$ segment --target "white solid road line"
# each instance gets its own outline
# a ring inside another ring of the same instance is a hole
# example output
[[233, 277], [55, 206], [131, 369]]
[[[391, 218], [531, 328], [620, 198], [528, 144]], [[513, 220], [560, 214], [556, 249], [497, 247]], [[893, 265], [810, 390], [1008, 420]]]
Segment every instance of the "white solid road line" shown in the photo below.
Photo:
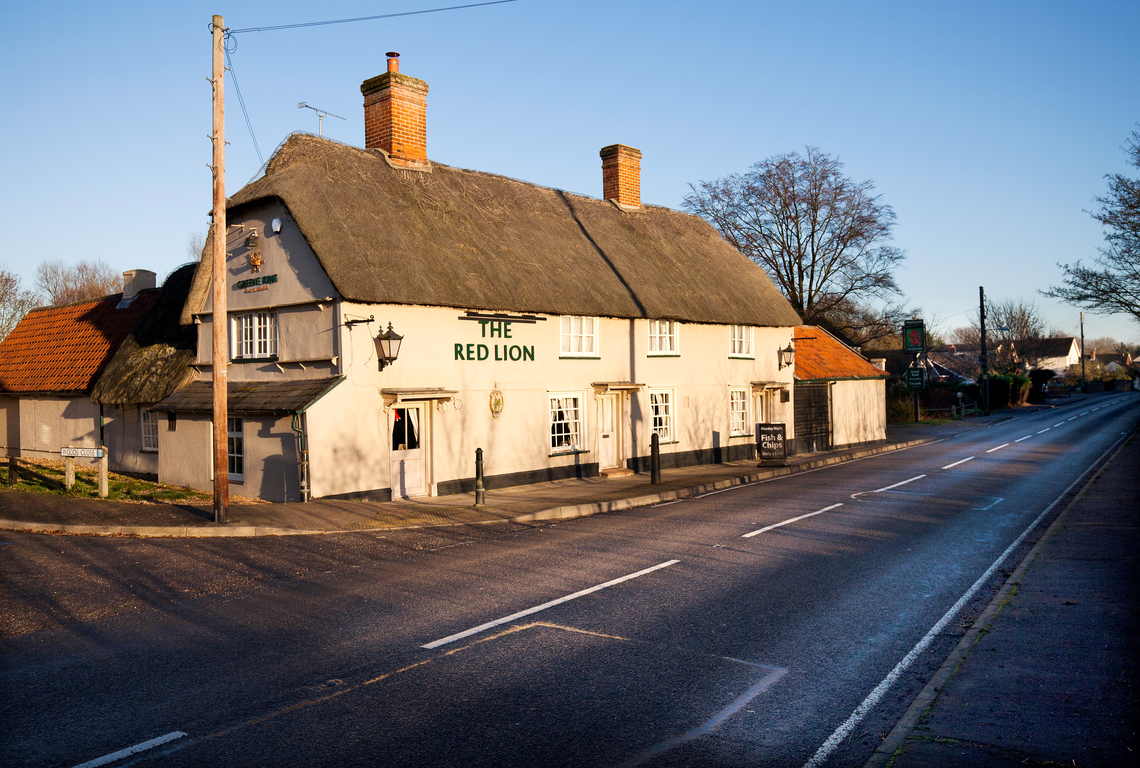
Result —
[[817, 511], [792, 518], [783, 521], [742, 535], [743, 538], [749, 538], [779, 527], [835, 509], [842, 506], [842, 503], [837, 503]]
[[575, 599], [676, 564], [680, 560], [671, 560], [654, 566], [592, 587], [478, 626], [450, 636], [422, 645], [426, 649], [432, 649], [482, 632], [495, 627]]
[[991, 453], [1001, 449], [1011, 444], [1009, 443], [1005, 443], [994, 448], [987, 450], [986, 453]]
[[942, 467], [943, 470], [949, 469], [974, 459], [976, 457], [972, 456], [967, 458], [966, 458]]
[[1018, 443], [1028, 439], [1033, 436], [1032, 435], [1028, 435], [1014, 441], [1014, 443]]
[[923, 474], [892, 485], [872, 491], [874, 493], [878, 493], [890, 490], [897, 487], [901, 486], [925, 477], [927, 475]]
[[175, 731], [95, 759], [76, 766], [73, 768], [94, 768], [105, 765], [174, 740], [187, 735], [185, 732]]

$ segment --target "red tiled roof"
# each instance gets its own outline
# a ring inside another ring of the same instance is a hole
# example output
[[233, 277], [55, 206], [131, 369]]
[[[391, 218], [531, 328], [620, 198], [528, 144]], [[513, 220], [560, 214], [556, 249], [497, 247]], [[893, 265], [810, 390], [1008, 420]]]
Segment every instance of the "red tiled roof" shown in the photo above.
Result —
[[794, 362], [796, 379], [804, 381], [830, 379], [875, 378], [889, 376], [887, 372], [875, 366], [819, 327], [799, 326], [794, 329], [795, 353]]
[[158, 295], [157, 290], [138, 294], [127, 309], [116, 309], [122, 294], [62, 306], [37, 309], [30, 312], [0, 344], [0, 392], [13, 393], [48, 392], [72, 392], [79, 394], [90, 390], [101, 370], [141, 318], [153, 305]]

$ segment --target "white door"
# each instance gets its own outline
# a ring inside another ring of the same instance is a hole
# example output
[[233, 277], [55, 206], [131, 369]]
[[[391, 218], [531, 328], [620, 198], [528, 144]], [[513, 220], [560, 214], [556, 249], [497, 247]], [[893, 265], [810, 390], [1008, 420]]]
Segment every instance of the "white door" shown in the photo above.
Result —
[[391, 464], [391, 485], [393, 498], [405, 498], [426, 495], [427, 491], [424, 450], [424, 439], [422, 431], [425, 412], [423, 405], [402, 405], [391, 409], [390, 422], [391, 446], [390, 456]]
[[617, 445], [618, 441], [617, 428], [617, 395], [608, 394], [598, 397], [598, 457], [600, 469], [608, 469], [618, 466], [619, 460]]

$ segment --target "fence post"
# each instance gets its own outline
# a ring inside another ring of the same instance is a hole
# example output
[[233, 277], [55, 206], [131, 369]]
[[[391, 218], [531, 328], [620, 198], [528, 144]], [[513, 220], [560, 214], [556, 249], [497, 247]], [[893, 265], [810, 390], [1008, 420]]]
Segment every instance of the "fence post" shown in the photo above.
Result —
[[98, 469], [99, 473], [98, 481], [99, 485], [99, 498], [105, 498], [109, 495], [108, 472], [108, 459], [106, 449], [104, 448], [100, 457]]
[[13, 486], [17, 484], [18, 478], [18, 465], [16, 456], [9, 456], [8, 463], [8, 485]]
[[650, 464], [651, 478], [651, 484], [660, 484], [661, 480], [660, 451], [660, 442], [658, 433], [654, 432], [651, 438], [651, 460]]
[[476, 452], [475, 496], [475, 507], [480, 508], [485, 506], [485, 497], [483, 459], [483, 450], [477, 447]]
[[68, 455], [65, 459], [65, 487], [67, 491], [71, 491], [74, 485], [75, 479], [75, 469], [74, 458]]

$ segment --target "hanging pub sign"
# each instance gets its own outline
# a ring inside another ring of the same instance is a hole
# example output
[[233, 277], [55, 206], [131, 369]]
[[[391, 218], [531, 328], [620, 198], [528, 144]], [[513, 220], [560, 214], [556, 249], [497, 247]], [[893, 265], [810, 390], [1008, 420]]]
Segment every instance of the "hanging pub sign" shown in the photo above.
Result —
[[925, 332], [924, 321], [920, 319], [904, 320], [903, 329], [903, 348], [904, 352], [917, 353], [925, 352]]
[[757, 435], [759, 459], [763, 462], [772, 461], [783, 462], [787, 460], [786, 432], [786, 425], [782, 423], [763, 423], [757, 425]]

